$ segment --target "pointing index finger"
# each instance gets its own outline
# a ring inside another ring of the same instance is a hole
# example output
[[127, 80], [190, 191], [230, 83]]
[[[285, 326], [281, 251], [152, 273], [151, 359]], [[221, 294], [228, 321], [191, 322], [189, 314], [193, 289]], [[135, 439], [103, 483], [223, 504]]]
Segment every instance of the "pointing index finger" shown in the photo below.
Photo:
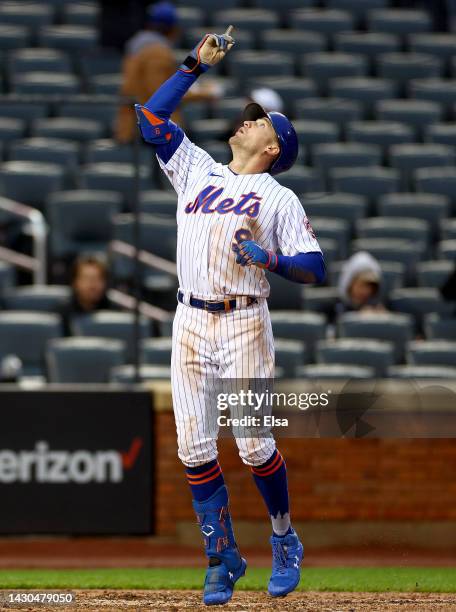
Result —
[[229, 25], [227, 28], [225, 34], [224, 32], [224, 36], [230, 37], [231, 35], [231, 33], [234, 28], [234, 26], [233, 25]]

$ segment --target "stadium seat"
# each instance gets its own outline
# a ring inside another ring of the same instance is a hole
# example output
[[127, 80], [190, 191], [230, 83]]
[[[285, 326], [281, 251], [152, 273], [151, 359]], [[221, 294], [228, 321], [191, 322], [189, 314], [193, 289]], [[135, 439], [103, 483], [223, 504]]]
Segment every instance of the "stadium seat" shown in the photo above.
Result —
[[299, 310], [301, 307], [302, 298], [301, 297], [301, 285], [297, 283], [291, 283], [282, 277], [271, 272], [267, 272], [266, 275], [267, 280], [270, 286], [270, 295], [268, 299], [268, 306], [270, 311], [277, 310]]
[[424, 197], [424, 193], [429, 194], [427, 197], [431, 197], [431, 194], [437, 194], [440, 199], [446, 203], [444, 214], [442, 213], [441, 217], [446, 216], [450, 216], [450, 205], [451, 203], [452, 213], [456, 217], [456, 169], [449, 167], [442, 168], [422, 168], [416, 171], [415, 176], [415, 187], [418, 192], [425, 192], [419, 196]]
[[27, 376], [44, 375], [44, 358], [46, 346], [50, 340], [61, 336], [61, 324], [58, 315], [49, 313], [26, 311], [0, 311], [0, 358], [10, 355], [16, 355], [22, 362], [22, 373]]
[[229, 145], [225, 142], [213, 140], [203, 141], [198, 143], [200, 147], [210, 155], [216, 162], [228, 165], [232, 158], [232, 154]]
[[[118, 143], [113, 139], [104, 139], [90, 140], [87, 145], [85, 153], [85, 159], [86, 163], [134, 163], [134, 150], [132, 145], [123, 145]], [[139, 154], [141, 163], [146, 163], [152, 159], [153, 153], [149, 147], [141, 147]]]
[[342, 32], [334, 36], [334, 47], [336, 51], [364, 55], [373, 62], [377, 56], [383, 53], [391, 53], [400, 50], [400, 41], [399, 37], [388, 33], [366, 32]]
[[389, 158], [391, 166], [400, 170], [402, 177], [402, 183], [405, 189], [403, 190], [411, 189], [413, 185], [413, 172], [419, 168], [424, 168], [450, 166], [454, 165], [455, 157], [455, 152], [452, 147], [445, 145], [427, 143], [423, 144], [413, 143], [411, 144], [400, 144], [391, 146], [389, 153]]
[[394, 262], [399, 262], [405, 266], [405, 282], [413, 284], [416, 278], [416, 264], [423, 254], [424, 249], [419, 248], [422, 246], [409, 240], [390, 238], [359, 238], [351, 242], [350, 248], [352, 254], [361, 251], [367, 251], [381, 262], [385, 261]]
[[312, 220], [314, 216], [329, 218], [342, 219], [349, 223], [350, 231], [353, 232], [355, 221], [362, 218], [366, 217], [368, 205], [366, 198], [358, 195], [343, 193], [313, 193], [309, 192], [301, 197], [301, 202], [308, 216]]
[[324, 189], [321, 173], [316, 169], [312, 167], [302, 167], [296, 166], [291, 169], [277, 176], [277, 179], [280, 184], [292, 190], [296, 193], [318, 192]]
[[295, 107], [296, 118], [311, 121], [323, 121], [335, 123], [341, 127], [345, 125], [350, 121], [360, 119], [362, 115], [362, 105], [358, 102], [354, 100], [346, 100], [342, 98], [324, 98], [306, 97], [308, 98], [296, 100]]
[[94, 120], [103, 124], [103, 131], [107, 133], [111, 132], [117, 113], [117, 105], [113, 103], [89, 101], [91, 99], [81, 100], [76, 96], [72, 102], [67, 102], [57, 105], [56, 110], [57, 117], [82, 119], [87, 120]]
[[[289, 53], [299, 57], [305, 54], [320, 52], [325, 51], [327, 44], [326, 38], [323, 34], [316, 32], [307, 32], [304, 37], [301, 30], [281, 29], [273, 29], [271, 30], [264, 30], [261, 34], [261, 46], [264, 50]], [[237, 44], [237, 31], [236, 33], [236, 46]]]
[[229, 131], [231, 126], [229, 121], [226, 119], [203, 119], [192, 121], [188, 128], [188, 132], [190, 133], [193, 140], [199, 143], [203, 140], [218, 139], [223, 139]]
[[425, 141], [433, 143], [441, 144], [454, 147], [456, 146], [456, 123], [436, 123], [430, 125], [426, 127], [425, 134]]
[[397, 87], [393, 81], [389, 80], [369, 77], [339, 77], [332, 80], [329, 87], [329, 91], [331, 96], [353, 100], [363, 104], [364, 109], [365, 119], [371, 116], [374, 106], [378, 100], [395, 97]]
[[[166, 366], [159, 366], [141, 365], [139, 371], [139, 375], [141, 383], [157, 380], [169, 380], [171, 376], [171, 368]], [[111, 368], [110, 383], [127, 384], [131, 384], [135, 382], [135, 369], [133, 365], [125, 365]]]
[[70, 73], [73, 70], [71, 64], [66, 54], [58, 50], [41, 48], [22, 48], [8, 54], [7, 67], [10, 80], [19, 73], [24, 73], [36, 71], [43, 72]]
[[344, 252], [342, 244], [337, 240], [333, 238], [322, 237], [318, 237], [320, 247], [324, 255], [325, 262], [326, 266], [330, 266], [332, 262], [336, 261], [342, 257]]
[[450, 260], [431, 260], [427, 261], [419, 262], [417, 266], [417, 279], [419, 287], [431, 287], [440, 288], [444, 283], [454, 268], [454, 263]]
[[[191, 124], [193, 121], [207, 119], [209, 112], [208, 103], [205, 101], [196, 101], [192, 102], [187, 102], [180, 107], [185, 125]], [[214, 108], [214, 113], [217, 112], [217, 116], [213, 115], [215, 119], [229, 119], [224, 113], [219, 111], [219, 105], [217, 104], [217, 109]], [[241, 110], [245, 105], [245, 99], [242, 99], [237, 108], [237, 118]], [[228, 98], [227, 100], [223, 100], [223, 102], [232, 102], [232, 100]]]
[[[112, 338], [120, 340], [125, 343], [126, 351], [126, 358], [128, 362], [134, 361], [134, 314], [129, 312], [115, 312], [107, 310], [103, 311], [101, 310], [92, 314], [74, 317], [72, 323], [72, 329], [73, 335], [77, 336], [105, 338]], [[139, 338], [145, 338], [151, 335], [151, 328], [150, 321], [141, 317], [139, 324]]]
[[336, 246], [336, 252], [335, 256], [339, 259], [345, 258], [347, 256], [348, 248], [348, 243], [350, 235], [350, 225], [345, 220], [313, 216], [311, 220], [312, 226], [319, 241], [327, 239], [333, 240]]
[[387, 375], [389, 378], [410, 379], [442, 379], [446, 380], [451, 379], [456, 379], [456, 368], [452, 367], [423, 365], [397, 365], [395, 366], [391, 366], [387, 371]]
[[375, 377], [375, 369], [368, 366], [359, 366], [333, 363], [329, 364], [316, 364], [296, 367], [296, 378], [310, 379], [314, 381], [319, 380], [341, 380], [362, 379], [370, 379]]
[[149, 191], [142, 191], [140, 194], [140, 204], [141, 212], [151, 214], [165, 215], [169, 217], [176, 217], [177, 201], [177, 195], [171, 192], [160, 190], [151, 190]]
[[287, 311], [271, 311], [271, 319], [273, 332], [275, 339], [291, 339], [304, 341], [307, 349], [309, 360], [313, 361], [315, 356], [314, 354], [315, 346], [317, 341], [326, 337], [326, 318], [319, 313], [295, 311], [285, 310]]
[[4, 24], [13, 24], [30, 27], [35, 30], [39, 27], [47, 25], [51, 23], [53, 19], [53, 11], [52, 7], [45, 3], [31, 2], [2, 2], [0, 5], [0, 21]]
[[52, 164], [43, 162], [11, 161], [3, 163], [0, 167], [0, 187], [2, 194], [6, 197], [31, 206], [41, 207], [48, 194], [63, 188], [64, 172], [62, 167], [56, 164]]
[[381, 152], [378, 146], [372, 145], [356, 143], [328, 143], [313, 146], [312, 154], [315, 165], [327, 172], [336, 168], [358, 168], [364, 166], [376, 166], [381, 163]]
[[87, 87], [90, 93], [109, 96], [117, 96], [122, 84], [122, 78], [121, 74], [104, 74], [100, 75], [90, 76], [88, 79]]
[[296, 367], [308, 363], [309, 357], [306, 344], [302, 341], [294, 339], [288, 339], [274, 338], [275, 358], [275, 363], [277, 367], [283, 369], [283, 378], [295, 378], [296, 374], [295, 373]]
[[100, 14], [100, 6], [98, 3], [76, 2], [65, 3], [63, 7], [63, 23], [72, 25], [93, 26], [98, 26], [97, 22]]
[[317, 84], [320, 95], [326, 95], [328, 92], [330, 80], [339, 77], [361, 77], [367, 75], [367, 63], [365, 58], [361, 55], [357, 55], [335, 52], [320, 52], [318, 53], [310, 53], [303, 55], [300, 64], [302, 74], [311, 79]]
[[330, 172], [330, 176], [333, 189], [336, 191], [360, 195], [368, 198], [372, 209], [378, 198], [382, 195], [398, 191], [399, 185], [399, 174], [397, 170], [376, 166], [361, 168], [336, 168]]
[[414, 34], [409, 37], [408, 42], [409, 47], [412, 52], [431, 54], [443, 60], [449, 67], [449, 62], [452, 56], [456, 54], [456, 35], [453, 33], [431, 32], [428, 33]]
[[456, 239], [456, 217], [451, 219], [442, 219], [440, 222], [440, 238], [443, 240], [447, 239], [448, 240]]
[[[87, 165], [82, 168], [80, 178], [80, 185], [83, 189], [106, 190], [118, 191], [123, 197], [128, 206], [131, 206], [134, 195], [135, 169], [133, 164], [123, 163], [93, 163]], [[146, 165], [140, 165], [140, 189], [146, 189], [151, 186], [151, 167]]]
[[456, 317], [443, 317], [434, 313], [424, 316], [424, 326], [426, 338], [431, 339], [439, 339], [456, 341]]
[[120, 74], [122, 70], [122, 56], [118, 49], [111, 48], [98, 47], [79, 52], [73, 59], [76, 65], [77, 72], [81, 74], [85, 80], [89, 80], [91, 77], [112, 74]]
[[390, 341], [394, 347], [394, 354], [396, 363], [400, 363], [404, 360], [406, 344], [413, 338], [413, 323], [412, 319], [409, 315], [401, 313], [377, 312], [367, 313], [349, 312], [341, 315], [338, 319], [338, 328], [339, 336], [343, 338], [367, 338]]
[[6, 291], [4, 295], [4, 305], [6, 310], [11, 310], [49, 312], [57, 312], [61, 306], [70, 300], [71, 295], [71, 291], [68, 286], [52, 285], [30, 285], [28, 286], [19, 286]]
[[[212, 110], [213, 117], [217, 119], [227, 119], [232, 122], [238, 121], [241, 117], [242, 110], [245, 106], [247, 101], [245, 97], [237, 97], [233, 98], [227, 98], [219, 100]], [[204, 118], [208, 111], [204, 112], [201, 112], [200, 116], [196, 117], [198, 119]], [[185, 111], [185, 108], [190, 105], [187, 104], [181, 108]]]
[[244, 8], [234, 8], [236, 9], [218, 10], [214, 12], [214, 25], [218, 26], [220, 31], [225, 31], [227, 24], [242, 24], [242, 28], [253, 32], [259, 43], [261, 36], [261, 32], [265, 30], [276, 29], [280, 26], [278, 12], [266, 9]]
[[447, 366], [456, 367], [456, 341], [440, 340], [411, 341], [408, 346], [408, 359], [411, 364], [431, 366]]
[[376, 376], [384, 376], [388, 367], [394, 364], [394, 347], [392, 343], [384, 340], [341, 338], [340, 339], [319, 341], [317, 345], [317, 355], [318, 363], [323, 364], [346, 364], [362, 366], [368, 366], [374, 368]]
[[368, 0], [366, 3], [366, 0], [326, 0], [325, 4], [330, 8], [335, 8], [349, 11], [358, 17], [365, 17], [368, 11], [374, 9], [380, 9], [388, 6], [388, 0]]
[[102, 338], [78, 337], [76, 338], [62, 338], [49, 342], [46, 354], [49, 382], [54, 383], [109, 383], [111, 369], [125, 363], [125, 343], [119, 340]]
[[[255, 48], [256, 41], [256, 37], [253, 32], [248, 29], [238, 29], [236, 26], [236, 46], [237, 50], [250, 50]], [[194, 47], [201, 39], [202, 34], [204, 31], [201, 26], [194, 28], [186, 28], [182, 34], [183, 38], [181, 46], [183, 45], [185, 48], [190, 49]], [[205, 31], [209, 32], [216, 31], [216, 26], [207, 26]], [[203, 0], [206, 2], [210, 2], [213, 7], [213, 0]], [[223, 6], [227, 6], [225, 2]]]
[[184, 29], [189, 28], [194, 28], [201, 27], [205, 20], [204, 12], [201, 8], [194, 6], [177, 6], [177, 19], [180, 27]]
[[446, 196], [432, 194], [412, 193], [390, 193], [380, 197], [378, 203], [378, 214], [383, 216], [390, 217], [395, 216], [422, 219], [428, 222], [431, 230], [431, 239], [435, 239], [438, 235], [439, 231], [439, 223], [441, 219], [449, 216], [450, 208], [450, 202]]
[[6, 290], [11, 288], [15, 285], [16, 277], [15, 269], [13, 266], [2, 261], [0, 261], [0, 303], [1, 305], [3, 295]]
[[49, 113], [49, 105], [46, 103], [35, 103], [31, 104], [25, 101], [20, 101], [16, 99], [11, 99], [5, 98], [0, 100], [0, 117], [5, 118], [21, 119], [27, 122], [31, 120], [46, 117]]
[[395, 144], [410, 143], [414, 141], [414, 134], [411, 128], [407, 125], [403, 123], [390, 121], [356, 121], [348, 124], [347, 131], [347, 140], [350, 142], [356, 142], [366, 144], [372, 144], [381, 147], [385, 157], [389, 147]]
[[456, 81], [448, 79], [430, 78], [428, 79], [418, 79], [410, 81], [410, 89], [411, 97], [419, 100], [423, 100], [440, 103], [448, 115], [451, 111], [452, 105], [456, 103]]
[[[16, 140], [23, 137], [25, 133], [26, 129], [26, 122], [22, 119], [17, 118], [7, 117], [0, 116], [0, 142], [5, 143]], [[0, 114], [1, 112], [1, 106], [0, 108]]]
[[354, 29], [354, 16], [348, 11], [333, 9], [304, 8], [289, 12], [288, 18], [288, 22], [291, 27], [307, 31], [322, 33], [328, 35], [333, 35], [339, 32], [346, 31], [350, 31]]
[[172, 341], [171, 337], [164, 337], [160, 338], [149, 338], [141, 340], [141, 362], [148, 365], [164, 365], [169, 366], [171, 361], [171, 355]]
[[72, 52], [78, 52], [96, 47], [98, 36], [97, 29], [89, 26], [75, 25], [63, 24], [65, 25], [51, 25], [40, 28], [38, 35], [40, 46], [58, 48]]
[[261, 87], [267, 87], [276, 91], [282, 98], [287, 109], [294, 111], [294, 107], [296, 102], [305, 98], [315, 97], [317, 94], [316, 85], [309, 79], [293, 77], [262, 77], [260, 78], [255, 78], [248, 82], [249, 86], [246, 90], [247, 94], [252, 88]]
[[31, 32], [30, 28], [22, 25], [17, 25], [6, 23], [0, 23], [0, 47], [2, 50], [13, 49], [28, 47], [31, 43]]
[[420, 245], [420, 250], [428, 248], [430, 241], [430, 233], [429, 224], [426, 220], [406, 217], [401, 218], [396, 216], [390, 217], [383, 217], [379, 216], [359, 220], [356, 225], [356, 232], [359, 238], [399, 238], [412, 241]]
[[339, 129], [337, 125], [326, 121], [306, 120], [298, 120], [293, 122], [298, 138], [299, 143], [308, 157], [312, 146], [317, 144], [326, 143], [334, 143], [339, 141]]
[[103, 126], [100, 122], [93, 120], [63, 117], [53, 117], [34, 120], [32, 127], [32, 135], [35, 136], [50, 138], [61, 138], [73, 140], [80, 142], [86, 142], [103, 136], [104, 131]]
[[439, 103], [423, 100], [389, 100], [386, 99], [377, 101], [375, 113], [377, 120], [401, 122], [413, 128], [416, 137], [422, 140], [426, 127], [441, 120], [442, 116], [442, 109]]
[[55, 95], [59, 94], [64, 95], [76, 94], [80, 92], [80, 81], [73, 73], [44, 72], [35, 71], [19, 73], [14, 76], [12, 86], [14, 93], [25, 95], [46, 94], [51, 94]]
[[430, 287], [410, 287], [394, 290], [390, 296], [390, 306], [393, 311], [407, 313], [415, 317], [417, 328], [421, 332], [423, 324], [423, 317], [428, 314], [434, 312], [443, 315], [449, 315], [451, 311], [449, 304], [444, 302], [441, 297], [438, 289]]
[[[395, 80], [404, 86], [412, 79], [438, 78], [442, 75], [443, 69], [442, 63], [440, 59], [432, 55], [421, 53], [406, 52], [406, 53], [395, 52], [380, 55], [377, 59], [377, 69], [378, 75], [382, 78]], [[404, 93], [407, 90], [403, 89]]]
[[248, 51], [240, 51], [231, 57], [227, 67], [228, 75], [243, 80], [254, 78], [276, 76], [294, 76], [294, 63], [293, 56], [288, 53], [273, 51]]
[[53, 138], [41, 138], [38, 137], [21, 140], [17, 140], [9, 147], [9, 159], [12, 161], [34, 161], [52, 163], [60, 165], [63, 169], [65, 174], [67, 183], [71, 184], [74, 179], [74, 175], [79, 162], [80, 151], [78, 143], [73, 141]]
[[438, 243], [437, 248], [437, 253], [440, 259], [447, 259], [456, 260], [456, 239], [449, 239], [447, 240], [443, 240]]
[[383, 32], [403, 35], [403, 36], [432, 30], [432, 24], [430, 16], [428, 12], [415, 9], [406, 10], [392, 9], [378, 9], [370, 11], [368, 17], [368, 30], [375, 32]]
[[325, 314], [331, 313], [339, 299], [339, 295], [337, 287], [332, 287], [306, 286], [302, 288], [302, 301], [304, 309], [310, 311]]
[[111, 237], [111, 220], [116, 214], [121, 213], [122, 197], [119, 193], [110, 191], [79, 190], [55, 192], [48, 197], [46, 204], [47, 217], [50, 225], [50, 249], [54, 258], [60, 259], [71, 258], [82, 252], [105, 252]]

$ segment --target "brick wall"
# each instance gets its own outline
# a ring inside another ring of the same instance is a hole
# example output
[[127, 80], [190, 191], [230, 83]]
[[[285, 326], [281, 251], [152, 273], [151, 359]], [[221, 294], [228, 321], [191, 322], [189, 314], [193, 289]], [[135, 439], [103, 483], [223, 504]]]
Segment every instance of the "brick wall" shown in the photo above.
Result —
[[[278, 445], [287, 462], [294, 521], [456, 521], [456, 440], [436, 439], [395, 440], [281, 439]], [[178, 521], [194, 521], [191, 505], [191, 499], [182, 466], [176, 455], [177, 447], [174, 421], [171, 411], [161, 411], [156, 414], [157, 491], [156, 527], [158, 535], [174, 535]], [[234, 439], [222, 439], [219, 443], [220, 460], [230, 492], [231, 507], [236, 516], [245, 521], [267, 521], [263, 503], [259, 497], [249, 470], [239, 459]]]

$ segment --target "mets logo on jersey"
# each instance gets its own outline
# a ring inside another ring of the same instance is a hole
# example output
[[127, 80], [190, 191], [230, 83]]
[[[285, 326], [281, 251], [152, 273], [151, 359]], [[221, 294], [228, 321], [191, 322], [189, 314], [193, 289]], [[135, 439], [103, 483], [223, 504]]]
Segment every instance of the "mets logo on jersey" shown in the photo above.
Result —
[[210, 214], [217, 213], [223, 215], [228, 213], [232, 213], [238, 215], [246, 215], [252, 218], [258, 217], [260, 207], [261, 197], [257, 196], [256, 192], [250, 192], [246, 194], [242, 194], [236, 203], [233, 198], [221, 198], [224, 188], [209, 185], [202, 190], [196, 197], [194, 201], [188, 203], [183, 211], [188, 214], [200, 212], [203, 214]]
[[316, 239], [316, 236], [309, 220], [307, 216], [305, 216], [303, 222], [305, 227], [307, 231], [313, 239]]

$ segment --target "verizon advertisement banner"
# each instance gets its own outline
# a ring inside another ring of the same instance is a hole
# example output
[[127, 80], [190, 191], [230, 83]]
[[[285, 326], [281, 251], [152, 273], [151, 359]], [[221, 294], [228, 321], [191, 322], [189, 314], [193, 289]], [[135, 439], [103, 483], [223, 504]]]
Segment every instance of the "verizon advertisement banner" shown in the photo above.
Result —
[[151, 394], [143, 391], [66, 391], [0, 391], [0, 533], [95, 534], [151, 534], [153, 501], [152, 415]]

